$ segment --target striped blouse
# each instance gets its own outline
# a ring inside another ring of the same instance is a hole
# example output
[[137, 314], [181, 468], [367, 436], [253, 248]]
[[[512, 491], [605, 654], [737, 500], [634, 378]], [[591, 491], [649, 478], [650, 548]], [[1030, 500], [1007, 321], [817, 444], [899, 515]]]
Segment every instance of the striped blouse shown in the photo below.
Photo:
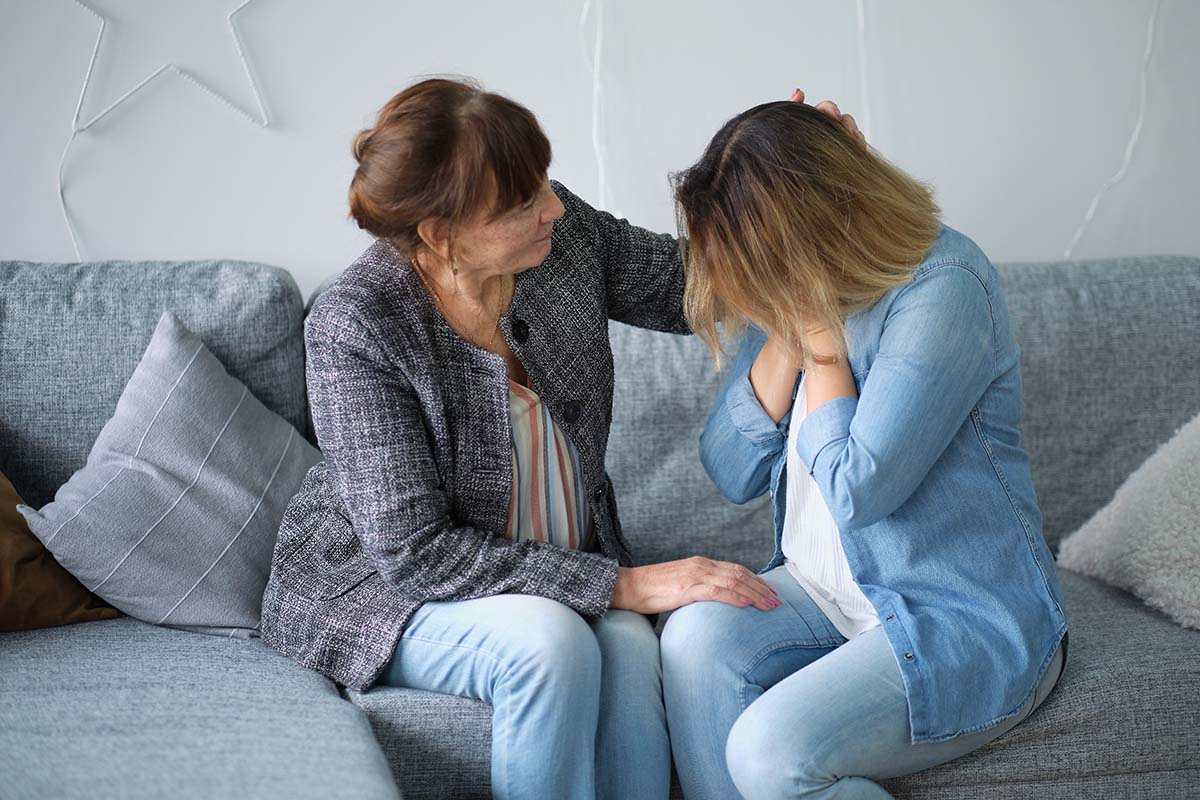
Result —
[[574, 446], [558, 427], [536, 392], [509, 379], [509, 399], [512, 435], [513, 482], [505, 534], [508, 539], [545, 541], [569, 549], [585, 549], [591, 519], [589, 505], [585, 502], [578, 454]]

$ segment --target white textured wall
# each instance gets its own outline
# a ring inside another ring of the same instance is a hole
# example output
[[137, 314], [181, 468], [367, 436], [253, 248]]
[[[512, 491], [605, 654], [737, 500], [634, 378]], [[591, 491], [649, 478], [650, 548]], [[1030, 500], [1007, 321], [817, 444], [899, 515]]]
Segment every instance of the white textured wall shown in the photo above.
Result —
[[[533, 108], [556, 150], [552, 174], [587, 199], [653, 229], [673, 230], [667, 174], [691, 163], [722, 121], [749, 106], [803, 86], [812, 102], [831, 97], [865, 124], [872, 145], [935, 188], [947, 222], [978, 240], [995, 260], [1062, 258], [1094, 198], [1122, 166], [1141, 100], [1143, 50], [1155, 0], [922, 0], [744, 0], [738, 4], [708, 0], [448, 2], [254, 0], [236, 19], [270, 119], [262, 128], [175, 75], [161, 76], [74, 139], [63, 169], [65, 195], [84, 260], [240, 258], [288, 267], [306, 293], [361, 252], [369, 239], [345, 218], [351, 137], [391, 95], [423, 73], [467, 73]], [[0, 0], [0, 259], [76, 260], [58, 199], [58, 170], [99, 26], [98, 20], [72, 0]], [[1161, 0], [1146, 81], [1144, 122], [1124, 178], [1107, 191], [1073, 256], [1176, 252], [1200, 256], [1200, 89], [1200, 2]], [[176, 63], [255, 117], [259, 112], [224, 19], [242, 0], [87, 0], [109, 22], [79, 118], [85, 124], [164, 63]], [[601, 23], [598, 82], [590, 69]]]

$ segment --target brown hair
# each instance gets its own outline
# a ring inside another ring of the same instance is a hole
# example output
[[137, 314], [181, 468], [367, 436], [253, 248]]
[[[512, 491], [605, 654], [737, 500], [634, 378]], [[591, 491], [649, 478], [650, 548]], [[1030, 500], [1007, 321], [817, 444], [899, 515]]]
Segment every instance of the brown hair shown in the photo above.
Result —
[[398, 93], [381, 109], [373, 127], [358, 132], [351, 147], [358, 164], [349, 189], [350, 216], [367, 232], [390, 241], [410, 259], [421, 245], [416, 224], [429, 217], [442, 218], [453, 224], [484, 211], [493, 187], [497, 197], [491, 210], [497, 215], [534, 197], [543, 183], [551, 158], [551, 146], [531, 111], [511, 100], [485, 91], [471, 79], [430, 78], [417, 83]]
[[830, 326], [840, 333], [847, 315], [876, 303], [888, 290], [907, 281], [931, 246], [938, 232], [940, 211], [929, 188], [886, 161], [824, 113], [802, 103], [785, 101], [761, 104], [731, 119], [718, 131], [695, 166], [673, 176], [677, 216], [687, 268], [685, 312], [692, 328], [706, 341], [720, 367], [721, 351], [716, 325], [740, 327], [748, 321], [783, 340], [798, 354], [808, 354], [805, 332], [808, 327]]

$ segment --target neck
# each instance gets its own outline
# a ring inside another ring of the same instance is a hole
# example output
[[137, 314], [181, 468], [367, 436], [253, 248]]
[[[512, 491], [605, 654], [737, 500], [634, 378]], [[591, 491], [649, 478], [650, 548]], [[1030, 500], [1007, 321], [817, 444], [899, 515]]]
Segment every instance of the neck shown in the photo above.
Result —
[[508, 275], [489, 273], [470, 268], [460, 269], [457, 275], [453, 274], [449, 264], [432, 254], [427, 253], [420, 256], [420, 265], [414, 265], [420, 272], [426, 284], [431, 286], [439, 300], [444, 303], [464, 304], [471, 307], [484, 307], [493, 302], [497, 293], [503, 291], [507, 284]]

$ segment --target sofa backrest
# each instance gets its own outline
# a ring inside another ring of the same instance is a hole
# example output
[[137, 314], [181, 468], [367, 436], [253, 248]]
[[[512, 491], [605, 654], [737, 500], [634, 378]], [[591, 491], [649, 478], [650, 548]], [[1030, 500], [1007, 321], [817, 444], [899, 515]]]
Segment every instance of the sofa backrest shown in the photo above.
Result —
[[1023, 441], [1031, 456], [1034, 481], [1045, 522], [1046, 538], [1053, 548], [1108, 502], [1121, 483], [1200, 409], [1200, 259], [1174, 256], [1149, 256], [1099, 260], [999, 265], [1021, 354], [1026, 411], [1022, 427]]
[[[1019, 345], [1026, 407], [1021, 429], [1023, 445], [1028, 449], [1047, 542], [1056, 553], [1059, 541], [1106, 503], [1123, 480], [1200, 408], [1200, 258], [1140, 257], [1100, 260], [997, 265]], [[720, 379], [702, 342], [696, 337], [662, 334], [610, 323], [610, 332], [616, 365], [616, 392], [607, 464], [616, 489], [625, 534], [644, 564], [699, 554], [760, 568], [771, 555], [773, 543], [769, 496], [736, 507], [718, 495], [699, 462], [698, 439]]]
[[[81, 264], [0, 263], [0, 467], [31, 506], [44, 505], [85, 458], [150, 339], [160, 313], [169, 307], [259, 399], [312, 438], [305, 401], [302, 324], [304, 305], [293, 278], [283, 269], [244, 261], [208, 262], [100, 262]], [[1103, 505], [1127, 476], [1200, 408], [1200, 258], [1158, 256], [1099, 260], [998, 265], [1020, 349], [1027, 410], [1021, 426], [1051, 549]], [[617, 379], [607, 465], [617, 488], [624, 530], [644, 564], [698, 553], [760, 567], [772, 553], [771, 514], [767, 496], [738, 507], [718, 495], [698, 461], [698, 438], [720, 379], [702, 342], [695, 337], [656, 333], [610, 323]]]
[[201, 262], [97, 262], [78, 264], [0, 262], [0, 466], [28, 505], [41, 507], [85, 460], [95, 438], [115, 410], [118, 399], [149, 342], [162, 311], [170, 309], [256, 397], [303, 432], [306, 424], [302, 326], [303, 302], [295, 281], [284, 269], [234, 260]]

